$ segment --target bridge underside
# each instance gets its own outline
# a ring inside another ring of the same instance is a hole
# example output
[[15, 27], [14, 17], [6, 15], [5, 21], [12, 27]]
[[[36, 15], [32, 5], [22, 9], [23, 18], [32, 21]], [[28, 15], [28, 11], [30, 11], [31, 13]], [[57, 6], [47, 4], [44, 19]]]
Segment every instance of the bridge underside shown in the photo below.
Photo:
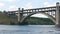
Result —
[[[41, 14], [43, 14], [47, 16], [49, 17], [47, 18], [50, 18], [55, 24], [56, 21], [54, 17], [46, 13], [41, 12]], [[30, 14], [23, 18], [22, 19], [20, 22], [20, 23], [24, 22], [27, 18], [31, 16], [32, 15], [40, 13], [38, 12], [36, 13], [34, 13]]]

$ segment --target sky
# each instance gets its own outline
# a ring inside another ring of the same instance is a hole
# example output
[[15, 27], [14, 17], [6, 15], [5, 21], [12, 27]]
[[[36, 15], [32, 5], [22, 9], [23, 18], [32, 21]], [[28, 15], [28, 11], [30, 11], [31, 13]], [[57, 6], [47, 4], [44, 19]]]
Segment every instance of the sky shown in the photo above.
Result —
[[[35, 8], [48, 7], [57, 5], [56, 4], [56, 2], [60, 2], [60, 0], [0, 0], [0, 11], [5, 11], [3, 10], [10, 11], [18, 10], [18, 8], [30, 9]], [[37, 17], [35, 16], [41, 17], [41, 16], [42, 15], [42, 17], [46, 17], [45, 15], [40, 14], [40, 15], [38, 14], [34, 15], [33, 16]]]

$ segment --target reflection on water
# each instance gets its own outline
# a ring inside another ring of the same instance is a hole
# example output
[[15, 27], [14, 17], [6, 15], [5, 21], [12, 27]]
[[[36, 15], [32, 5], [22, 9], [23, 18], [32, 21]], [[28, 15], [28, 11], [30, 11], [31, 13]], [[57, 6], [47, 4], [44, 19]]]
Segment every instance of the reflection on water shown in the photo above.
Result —
[[60, 34], [60, 28], [56, 28], [55, 25], [26, 25], [22, 26], [16, 25], [0, 25], [0, 34]]

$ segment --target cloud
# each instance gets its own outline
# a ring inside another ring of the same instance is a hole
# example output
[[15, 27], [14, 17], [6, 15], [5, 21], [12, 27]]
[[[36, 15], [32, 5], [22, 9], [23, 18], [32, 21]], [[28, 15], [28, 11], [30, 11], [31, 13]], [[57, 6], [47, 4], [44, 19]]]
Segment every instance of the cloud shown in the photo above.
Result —
[[[32, 4], [30, 3], [28, 3], [24, 6], [20, 8], [28, 9], [32, 9]], [[10, 6], [8, 10], [11, 11], [19, 10], [18, 9], [18, 7], [14, 5], [12, 6]]]
[[8, 10], [11, 11], [19, 10], [18, 9], [18, 7], [14, 5], [12, 6], [10, 6]]
[[11, 2], [20, 1], [18, 0], [7, 0], [5, 1]]
[[32, 4], [31, 3], [27, 3], [26, 5], [21, 8], [29, 9], [32, 9]]
[[52, 4], [48, 2], [44, 2], [44, 5], [43, 3], [44, 7], [48, 7], [55, 6], [55, 4]]
[[4, 7], [4, 3], [0, 3], [0, 8]]
[[58, 2], [60, 2], [60, 0], [55, 1]]

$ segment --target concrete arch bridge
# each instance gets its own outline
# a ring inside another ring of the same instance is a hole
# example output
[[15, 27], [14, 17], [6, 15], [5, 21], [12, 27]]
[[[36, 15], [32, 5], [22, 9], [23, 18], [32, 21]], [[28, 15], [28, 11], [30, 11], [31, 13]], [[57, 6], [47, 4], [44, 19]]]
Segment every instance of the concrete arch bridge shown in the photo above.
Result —
[[[22, 8], [21, 10], [19, 7], [17, 11], [12, 11], [10, 12], [9, 10], [9, 14], [17, 14], [18, 16], [18, 22], [22, 23], [24, 21], [28, 18], [26, 17], [30, 17], [32, 15], [40, 13], [45, 15], [49, 17], [47, 18], [49, 18], [56, 24], [60, 24], [60, 5], [58, 1], [56, 4], [56, 6], [48, 7], [38, 8], [30, 9], [26, 9]], [[26, 14], [28, 15], [24, 17], [23, 17], [25, 13]], [[55, 16], [55, 17], [54, 18], [54, 16]]]

